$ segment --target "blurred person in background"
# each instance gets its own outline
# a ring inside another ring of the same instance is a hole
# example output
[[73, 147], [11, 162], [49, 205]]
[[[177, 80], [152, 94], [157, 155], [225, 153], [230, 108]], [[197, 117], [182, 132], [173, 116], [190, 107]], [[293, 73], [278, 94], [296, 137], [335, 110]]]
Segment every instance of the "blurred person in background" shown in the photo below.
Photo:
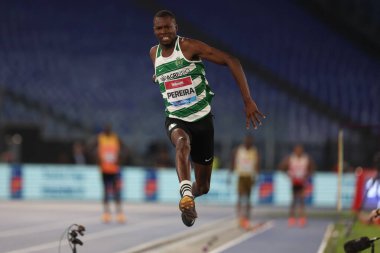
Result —
[[[359, 220], [364, 223], [374, 223], [380, 225], [380, 218], [379, 220], [380, 214], [380, 202], [377, 203], [377, 208], [371, 211], [369, 215], [368, 214], [358, 214], [359, 216]], [[374, 156], [373, 161], [373, 165], [376, 171], [376, 175], [367, 182], [367, 186], [365, 187], [373, 187], [377, 183], [380, 178], [380, 152], [377, 152]], [[377, 195], [378, 194], [378, 190], [376, 190]], [[378, 185], [375, 186], [378, 187]], [[360, 209], [359, 212], [361, 211]]]
[[214, 146], [214, 155], [212, 167], [213, 171], [215, 171], [221, 169], [222, 163], [221, 157], [222, 149], [220, 142], [216, 142]]
[[369, 215], [368, 222], [370, 222], [370, 223], [375, 221], [376, 220], [377, 220], [380, 215], [380, 208], [378, 208], [373, 210], [372, 210]]
[[116, 220], [120, 223], [125, 223], [126, 218], [123, 212], [121, 196], [122, 183], [121, 172], [121, 166], [123, 143], [117, 134], [112, 131], [112, 126], [108, 124], [104, 126], [103, 131], [97, 135], [95, 140], [90, 144], [95, 153], [96, 161], [101, 171], [104, 192], [103, 201], [103, 205], [104, 209], [102, 217], [103, 222], [107, 223], [110, 222], [112, 217], [109, 203], [112, 196], [116, 205]]
[[[252, 135], [246, 135], [244, 139], [243, 143], [238, 146], [233, 153], [231, 168], [231, 171], [233, 171], [237, 174], [238, 178], [238, 185], [237, 192], [238, 190], [237, 211], [237, 215], [239, 219], [239, 223], [242, 228], [247, 229], [250, 227], [251, 201], [251, 195], [252, 187], [254, 187], [256, 181], [259, 173], [260, 163], [260, 158], [259, 153], [257, 149], [253, 144], [254, 140]], [[243, 205], [244, 209], [241, 209]]]
[[88, 163], [88, 159], [86, 154], [85, 145], [80, 141], [76, 141], [73, 143], [72, 150], [71, 159], [73, 164], [79, 164], [77, 165], [83, 164], [81, 165], [86, 164]]
[[283, 159], [279, 166], [279, 169], [286, 172], [291, 180], [292, 194], [292, 200], [289, 211], [288, 226], [295, 226], [297, 221], [296, 216], [297, 207], [298, 209], [298, 225], [302, 227], [306, 225], [307, 222], [305, 210], [305, 202], [304, 191], [309, 179], [311, 176], [315, 168], [315, 164], [313, 160], [304, 150], [303, 145], [298, 144], [294, 148], [292, 153], [288, 156]]
[[[197, 40], [181, 37], [177, 35], [178, 28], [174, 14], [166, 9], [156, 13], [153, 20], [153, 30], [159, 44], [151, 48], [150, 56], [153, 63], [155, 72], [153, 80], [158, 86], [165, 102], [166, 121], [165, 125], [168, 136], [176, 150], [175, 158], [178, 177], [180, 185], [180, 198], [179, 206], [183, 223], [187, 226], [192, 226], [197, 218], [194, 198], [208, 193], [210, 186], [210, 182], [214, 152], [214, 130], [210, 104], [214, 93], [212, 92], [205, 76], [205, 68], [201, 60], [206, 60], [221, 65], [227, 66], [234, 77], [237, 84], [240, 89], [246, 111], [246, 127], [249, 128], [251, 122], [256, 129], [257, 124], [261, 124], [260, 117], [264, 117], [251, 97], [249, 87], [244, 72], [240, 63], [236, 58], [228, 54]], [[191, 183], [191, 166], [189, 157], [194, 165], [195, 181]]]

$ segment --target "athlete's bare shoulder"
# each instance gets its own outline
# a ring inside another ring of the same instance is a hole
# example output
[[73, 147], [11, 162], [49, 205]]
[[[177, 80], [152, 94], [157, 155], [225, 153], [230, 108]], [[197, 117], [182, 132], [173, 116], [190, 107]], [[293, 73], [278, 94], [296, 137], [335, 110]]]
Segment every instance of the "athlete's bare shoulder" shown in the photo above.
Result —
[[191, 60], [199, 60], [199, 55], [202, 51], [202, 45], [204, 45], [204, 43], [198, 40], [184, 37], [181, 37], [180, 41], [179, 41], [181, 49], [186, 58], [190, 59]]
[[156, 53], [157, 51], [158, 45], [153, 46], [150, 50], [150, 57], [153, 63], [154, 63], [156, 57]]
[[200, 44], [205, 44], [200, 41], [195, 39], [183, 37], [181, 37], [180, 41], [180, 45], [183, 50], [186, 49], [193, 48]]

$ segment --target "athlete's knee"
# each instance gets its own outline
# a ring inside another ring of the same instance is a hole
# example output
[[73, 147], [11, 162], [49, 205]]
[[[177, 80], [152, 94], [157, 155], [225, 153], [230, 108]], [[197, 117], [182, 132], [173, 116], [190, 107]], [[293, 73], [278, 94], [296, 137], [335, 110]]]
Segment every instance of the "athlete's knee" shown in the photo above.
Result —
[[182, 136], [178, 138], [175, 143], [176, 150], [177, 152], [190, 151], [190, 145], [189, 141], [187, 137]]

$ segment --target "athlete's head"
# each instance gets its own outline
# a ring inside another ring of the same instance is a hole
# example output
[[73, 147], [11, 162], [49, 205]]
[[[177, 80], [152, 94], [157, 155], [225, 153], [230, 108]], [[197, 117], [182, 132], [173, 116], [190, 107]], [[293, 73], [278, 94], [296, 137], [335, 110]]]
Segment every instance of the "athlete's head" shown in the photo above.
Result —
[[163, 10], [159, 11], [154, 15], [153, 24], [154, 33], [158, 40], [161, 45], [169, 47], [169, 46], [173, 46], [177, 36], [177, 32], [178, 28], [174, 14], [170, 11], [166, 10]]
[[108, 124], [105, 124], [103, 128], [103, 132], [108, 135], [112, 133], [112, 125], [110, 123], [106, 123]]
[[244, 144], [246, 148], [248, 148], [252, 147], [254, 140], [253, 136], [249, 134], [247, 134], [244, 139]]
[[293, 151], [295, 155], [300, 156], [304, 153], [304, 149], [302, 145], [301, 144], [297, 144], [294, 148]]

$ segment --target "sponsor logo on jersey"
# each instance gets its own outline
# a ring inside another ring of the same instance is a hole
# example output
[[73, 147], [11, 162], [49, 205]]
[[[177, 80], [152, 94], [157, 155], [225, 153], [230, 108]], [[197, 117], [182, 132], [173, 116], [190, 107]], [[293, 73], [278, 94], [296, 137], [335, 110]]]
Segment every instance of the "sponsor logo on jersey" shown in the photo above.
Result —
[[158, 77], [159, 78], [161, 82], [166, 82], [164, 81], [176, 79], [183, 76], [188, 74], [191, 71], [190, 68], [186, 68], [178, 71], [173, 72], [169, 74], [164, 74]]
[[175, 61], [176, 66], [179, 67], [183, 65], [183, 59], [182, 59], [179, 57], [177, 57]]

